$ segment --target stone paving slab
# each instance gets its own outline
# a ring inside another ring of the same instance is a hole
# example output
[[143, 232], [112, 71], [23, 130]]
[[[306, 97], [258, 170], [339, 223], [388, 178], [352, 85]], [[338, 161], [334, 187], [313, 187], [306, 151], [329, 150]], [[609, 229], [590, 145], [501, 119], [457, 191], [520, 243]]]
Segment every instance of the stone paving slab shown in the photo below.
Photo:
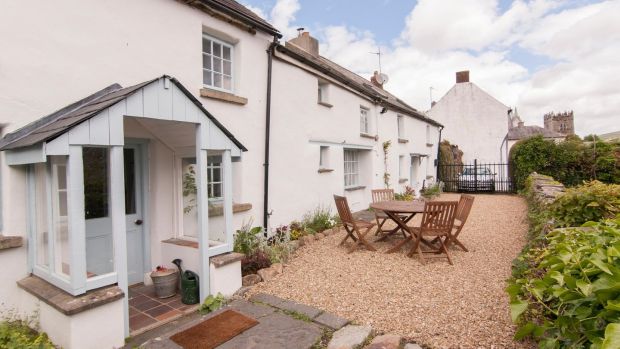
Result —
[[244, 300], [236, 300], [229, 304], [229, 307], [245, 315], [258, 320], [263, 317], [275, 312], [275, 309], [271, 307], [259, 304], [255, 304]]
[[327, 347], [329, 349], [352, 349], [357, 347], [361, 345], [372, 332], [372, 328], [369, 326], [364, 326], [348, 325], [335, 332], [332, 338]]
[[259, 319], [259, 324], [251, 328], [216, 348], [221, 349], [287, 349], [291, 348], [300, 349], [309, 349], [322, 337], [322, 329], [316, 324], [294, 319], [289, 316], [279, 313], [273, 313]]
[[279, 306], [284, 300], [278, 297], [272, 295], [261, 293], [254, 295], [248, 299], [252, 302], [259, 302], [267, 304], [275, 307], [279, 307]]
[[330, 328], [334, 330], [338, 330], [348, 324], [348, 320], [331, 313], [325, 312], [315, 318], [314, 317], [314, 322], [319, 324]]
[[285, 310], [303, 314], [307, 316], [311, 319], [313, 319], [318, 316], [322, 311], [313, 307], [287, 300], [282, 300], [277, 307], [283, 310]]

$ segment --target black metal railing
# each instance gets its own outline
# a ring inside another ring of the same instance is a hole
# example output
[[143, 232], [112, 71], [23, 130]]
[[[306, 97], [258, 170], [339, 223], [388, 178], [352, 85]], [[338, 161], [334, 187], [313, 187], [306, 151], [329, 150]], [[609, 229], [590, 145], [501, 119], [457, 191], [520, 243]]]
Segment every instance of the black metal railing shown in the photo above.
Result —
[[494, 192], [511, 193], [516, 191], [515, 185], [509, 170], [509, 163], [479, 163], [476, 159], [471, 163], [460, 165], [453, 165], [439, 164], [438, 173], [439, 178], [444, 184], [444, 191], [451, 192]]

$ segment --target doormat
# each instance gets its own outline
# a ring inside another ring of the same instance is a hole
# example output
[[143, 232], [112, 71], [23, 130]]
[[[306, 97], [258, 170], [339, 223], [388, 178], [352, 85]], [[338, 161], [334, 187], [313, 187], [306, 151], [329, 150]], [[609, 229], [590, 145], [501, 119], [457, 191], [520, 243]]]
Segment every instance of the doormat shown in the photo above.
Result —
[[170, 337], [171, 340], [185, 349], [212, 349], [229, 340], [248, 329], [258, 324], [258, 321], [232, 310], [226, 310], [220, 314], [202, 322], [184, 331], [178, 333]]

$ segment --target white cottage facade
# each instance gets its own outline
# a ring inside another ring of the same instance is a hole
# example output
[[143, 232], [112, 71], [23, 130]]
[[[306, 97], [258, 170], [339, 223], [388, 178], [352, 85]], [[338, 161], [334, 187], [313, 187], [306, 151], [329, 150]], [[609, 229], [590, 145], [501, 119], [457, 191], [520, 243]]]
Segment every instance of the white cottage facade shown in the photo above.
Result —
[[[148, 274], [158, 264], [170, 265], [171, 259], [182, 258], [186, 268], [199, 272], [201, 297], [219, 292], [230, 296], [241, 284], [239, 260], [223, 265], [212, 262], [231, 251], [234, 231], [249, 221], [271, 227], [288, 223], [320, 205], [332, 206], [332, 194], [346, 194], [354, 210], [367, 208], [371, 189], [384, 187], [384, 173], [390, 173], [389, 186], [400, 192], [407, 184], [419, 190], [425, 181], [433, 181], [440, 125], [370, 82], [321, 57], [309, 55], [304, 50], [277, 43], [280, 35], [274, 27], [232, 0], [171, 1], [123, 1], [91, 2], [65, 0], [59, 3], [40, 3], [35, 12], [27, 2], [6, 3], [0, 15], [0, 39], [5, 47], [0, 58], [0, 122], [3, 126], [0, 161], [1, 199], [0, 262], [7, 266], [0, 294], [3, 309], [15, 308], [25, 316], [39, 310], [41, 327], [58, 344], [66, 348], [108, 348], [122, 345], [125, 337], [131, 334], [128, 323], [128, 286], [149, 281]], [[81, 309], [63, 308], [59, 303], [74, 304], [95, 299], [106, 300]], [[385, 169], [383, 142], [391, 141]], [[54, 294], [42, 292], [48, 284], [55, 286]]]

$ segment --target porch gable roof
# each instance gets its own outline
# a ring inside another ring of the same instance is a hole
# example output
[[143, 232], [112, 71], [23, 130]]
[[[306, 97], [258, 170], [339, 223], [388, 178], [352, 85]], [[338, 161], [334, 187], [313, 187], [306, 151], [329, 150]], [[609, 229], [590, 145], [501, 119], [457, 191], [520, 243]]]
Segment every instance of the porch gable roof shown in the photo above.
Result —
[[4, 136], [0, 141], [0, 150], [9, 150], [23, 148], [52, 140], [81, 123], [94, 117], [103, 111], [130, 96], [145, 87], [162, 79], [168, 79], [177, 86], [182, 93], [218, 128], [242, 151], [248, 151], [212, 114], [208, 112], [198, 100], [175, 78], [167, 75], [163, 76], [128, 87], [124, 88], [119, 84], [115, 83], [59, 110], [22, 127], [15, 131]]

